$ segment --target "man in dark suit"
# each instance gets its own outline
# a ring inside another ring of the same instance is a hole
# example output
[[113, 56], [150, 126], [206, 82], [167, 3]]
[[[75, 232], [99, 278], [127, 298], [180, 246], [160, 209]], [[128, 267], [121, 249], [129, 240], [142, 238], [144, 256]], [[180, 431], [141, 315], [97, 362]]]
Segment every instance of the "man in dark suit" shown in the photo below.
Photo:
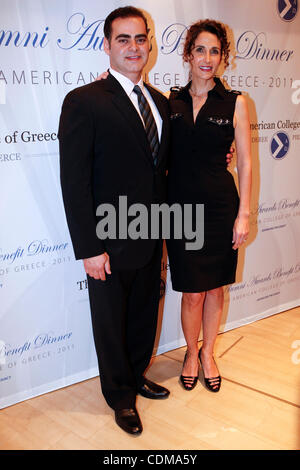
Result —
[[132, 435], [142, 433], [142, 426], [135, 404], [137, 394], [154, 399], [166, 398], [169, 394], [168, 390], [146, 379], [144, 373], [150, 361], [155, 338], [159, 298], [162, 240], [122, 237], [99, 239], [96, 233], [97, 222], [96, 211], [99, 205], [108, 203], [114, 207], [119, 218], [119, 196], [127, 196], [127, 205], [139, 203], [150, 209], [151, 204], [165, 201], [166, 180], [166, 170], [169, 136], [169, 113], [167, 100], [157, 91], [142, 82], [142, 71], [148, 60], [149, 48], [146, 19], [141, 11], [133, 7], [124, 7], [114, 11], [107, 17], [104, 27], [104, 48], [110, 59], [110, 72], [108, 78], [73, 90], [65, 98], [60, 119], [59, 134], [61, 165], [61, 181], [66, 215], [76, 259], [83, 259], [88, 281], [93, 331], [99, 367], [102, 391], [107, 402], [114, 410], [117, 424]]

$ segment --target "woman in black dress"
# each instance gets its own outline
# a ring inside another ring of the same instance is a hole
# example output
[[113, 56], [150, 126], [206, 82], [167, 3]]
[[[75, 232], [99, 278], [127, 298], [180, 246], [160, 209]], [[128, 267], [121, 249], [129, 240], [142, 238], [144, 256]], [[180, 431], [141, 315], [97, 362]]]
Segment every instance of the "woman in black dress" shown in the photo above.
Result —
[[[173, 289], [182, 293], [182, 326], [187, 344], [187, 350], [180, 379], [182, 384], [186, 390], [192, 390], [197, 382], [200, 360], [206, 385], [209, 390], [216, 392], [220, 389], [221, 379], [212, 353], [219, 327], [224, 301], [223, 286], [234, 282], [237, 262], [237, 249], [247, 238], [249, 230], [249, 212], [251, 179], [250, 126], [246, 101], [239, 92], [226, 90], [219, 79], [214, 77], [223, 57], [228, 66], [229, 46], [225, 28], [221, 23], [211, 20], [203, 20], [192, 25], [188, 31], [184, 49], [184, 61], [190, 65], [191, 80], [186, 87], [172, 92], [170, 96], [172, 137], [172, 146], [168, 178], [169, 182], [168, 194], [169, 204], [204, 204], [204, 244], [201, 250], [187, 250], [185, 246], [187, 240], [170, 239], [167, 243]], [[228, 151], [234, 138], [236, 146], [239, 187], [239, 196], [232, 175], [227, 170], [227, 165], [224, 156]], [[198, 340], [202, 321], [203, 328], [203, 347], [198, 352]]]

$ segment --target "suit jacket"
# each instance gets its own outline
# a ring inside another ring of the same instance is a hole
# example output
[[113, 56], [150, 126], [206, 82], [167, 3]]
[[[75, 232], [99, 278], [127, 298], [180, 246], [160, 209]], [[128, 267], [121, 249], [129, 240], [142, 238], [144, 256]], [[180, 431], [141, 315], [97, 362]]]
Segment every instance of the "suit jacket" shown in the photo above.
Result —
[[66, 215], [76, 259], [82, 259], [99, 255], [105, 251], [109, 254], [112, 269], [134, 269], [144, 266], [150, 259], [157, 241], [149, 239], [112, 239], [100, 240], [96, 234], [97, 217], [96, 210], [99, 204], [108, 203], [115, 207], [118, 221], [118, 210], [119, 196], [127, 196], [128, 206], [135, 203], [141, 203], [148, 207], [153, 203], [162, 203], [166, 196], [166, 170], [169, 146], [169, 111], [168, 102], [164, 96], [150, 86], [146, 85], [159, 111], [163, 121], [160, 147], [158, 155], [158, 164], [154, 166], [149, 144], [141, 119], [129, 98], [117, 80], [110, 74], [106, 80], [97, 81], [71, 91], [65, 98], [62, 108], [59, 129], [61, 184]]

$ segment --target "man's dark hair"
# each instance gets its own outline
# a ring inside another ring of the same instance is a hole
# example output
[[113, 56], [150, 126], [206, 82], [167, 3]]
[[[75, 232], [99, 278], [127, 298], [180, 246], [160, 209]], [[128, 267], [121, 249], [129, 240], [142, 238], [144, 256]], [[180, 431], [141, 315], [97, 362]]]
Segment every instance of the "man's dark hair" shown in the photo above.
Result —
[[120, 18], [137, 17], [142, 18], [145, 24], [146, 30], [148, 34], [148, 27], [147, 20], [145, 16], [142, 11], [137, 8], [131, 6], [127, 6], [125, 7], [121, 7], [111, 12], [107, 17], [104, 24], [104, 36], [110, 41], [111, 37], [112, 27], [112, 23], [115, 19]]

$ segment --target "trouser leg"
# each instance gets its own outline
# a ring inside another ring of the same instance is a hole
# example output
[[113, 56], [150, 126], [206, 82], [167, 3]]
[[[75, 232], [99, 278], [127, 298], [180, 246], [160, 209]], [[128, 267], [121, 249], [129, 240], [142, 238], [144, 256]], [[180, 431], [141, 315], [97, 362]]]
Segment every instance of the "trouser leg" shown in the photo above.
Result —
[[161, 258], [161, 248], [159, 243], [151, 261], [147, 266], [137, 271], [135, 279], [131, 289], [128, 301], [127, 342], [130, 360], [135, 378], [138, 387], [143, 384], [143, 375], [151, 359], [156, 334], [158, 313], [160, 288]]
[[135, 404], [137, 386], [141, 386], [143, 379], [143, 374], [150, 361], [155, 337], [157, 320], [159, 296], [161, 251], [159, 243], [150, 262], [142, 269], [127, 271], [113, 271], [111, 275], [107, 275], [107, 281], [96, 280], [88, 276], [88, 282], [93, 331], [98, 361], [102, 391], [107, 402], [113, 409], [130, 408]]
[[127, 310], [128, 288], [126, 284], [121, 280], [118, 272], [114, 272], [110, 275], [107, 275], [107, 281], [96, 280], [88, 276], [88, 282], [92, 322], [95, 345], [98, 361], [102, 392], [107, 402], [113, 409], [124, 408], [130, 408], [135, 405], [136, 393], [136, 387], [135, 378], [128, 360], [128, 354], [126, 342], [126, 324]]

